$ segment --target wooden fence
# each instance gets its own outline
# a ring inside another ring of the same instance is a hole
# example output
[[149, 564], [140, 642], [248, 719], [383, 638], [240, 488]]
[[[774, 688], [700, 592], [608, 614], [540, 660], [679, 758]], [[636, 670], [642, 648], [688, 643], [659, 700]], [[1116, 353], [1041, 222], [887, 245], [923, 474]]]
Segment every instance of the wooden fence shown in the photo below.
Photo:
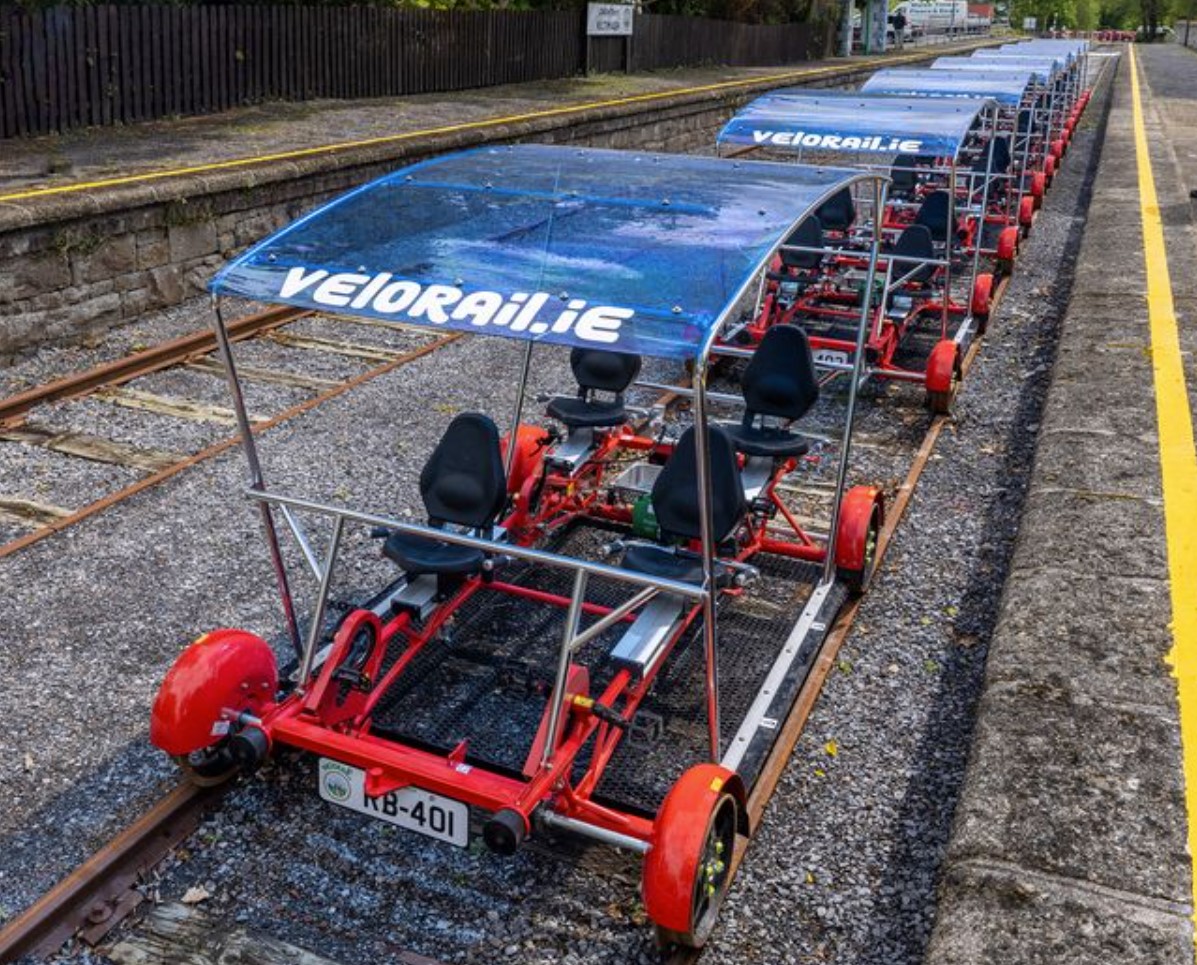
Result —
[[[0, 5], [0, 138], [61, 132], [86, 126], [128, 123], [165, 117], [207, 113], [271, 99], [358, 98], [446, 91], [570, 76], [586, 69], [585, 10], [479, 12], [357, 7], [101, 5], [30, 10]], [[638, 16], [631, 64], [636, 70], [709, 63], [756, 65], [790, 63], [823, 55], [826, 43], [808, 25], [754, 26], [684, 17]], [[601, 55], [591, 69], [623, 69], [623, 42], [595, 38]]]

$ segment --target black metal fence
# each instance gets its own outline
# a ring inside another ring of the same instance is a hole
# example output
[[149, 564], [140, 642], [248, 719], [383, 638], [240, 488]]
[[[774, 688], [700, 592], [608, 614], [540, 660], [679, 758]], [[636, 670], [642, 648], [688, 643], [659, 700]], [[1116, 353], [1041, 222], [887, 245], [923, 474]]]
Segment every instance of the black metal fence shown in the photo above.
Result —
[[[61, 132], [75, 128], [212, 112], [270, 99], [359, 98], [444, 91], [563, 77], [590, 69], [625, 69], [624, 39], [595, 38], [588, 52], [584, 11], [443, 11], [363, 7], [99, 5], [32, 10], [0, 5], [0, 138]], [[702, 64], [759, 65], [791, 63], [824, 55], [827, 41], [808, 25], [755, 26], [685, 17], [644, 15], [637, 18], [630, 59], [633, 70]]]

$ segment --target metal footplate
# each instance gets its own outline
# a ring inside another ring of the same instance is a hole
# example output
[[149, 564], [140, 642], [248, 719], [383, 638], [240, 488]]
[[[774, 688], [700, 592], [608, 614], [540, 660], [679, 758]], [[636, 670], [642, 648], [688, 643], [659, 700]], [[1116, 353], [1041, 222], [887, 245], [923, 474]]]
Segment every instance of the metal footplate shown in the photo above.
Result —
[[564, 440], [545, 452], [545, 462], [557, 470], [572, 476], [597, 448], [594, 428], [573, 428]]
[[780, 723], [786, 719], [813, 663], [826, 638], [828, 629], [844, 599], [843, 587], [836, 583], [824, 583], [816, 587], [775, 660], [767, 676], [722, 759], [721, 764], [742, 774], [757, 775], [777, 735]]
[[630, 670], [639, 678], [648, 667], [654, 664], [683, 614], [685, 601], [680, 597], [662, 593], [647, 603], [611, 652], [611, 659], [616, 666]]

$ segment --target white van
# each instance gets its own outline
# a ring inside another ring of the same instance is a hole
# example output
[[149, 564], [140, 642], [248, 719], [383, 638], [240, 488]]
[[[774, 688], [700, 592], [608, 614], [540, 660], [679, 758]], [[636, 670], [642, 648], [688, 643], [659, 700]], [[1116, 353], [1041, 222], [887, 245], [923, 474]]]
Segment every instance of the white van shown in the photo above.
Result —
[[891, 16], [901, 11], [907, 20], [907, 34], [916, 36], [927, 33], [943, 33], [953, 30], [963, 31], [969, 24], [968, 0], [906, 0], [891, 10]]

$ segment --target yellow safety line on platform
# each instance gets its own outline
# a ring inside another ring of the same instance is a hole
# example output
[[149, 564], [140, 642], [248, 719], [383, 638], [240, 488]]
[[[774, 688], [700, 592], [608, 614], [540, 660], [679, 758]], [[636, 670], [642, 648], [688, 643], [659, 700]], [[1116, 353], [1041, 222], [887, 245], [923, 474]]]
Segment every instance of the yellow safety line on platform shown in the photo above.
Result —
[[1146, 135], [1137, 62], [1132, 45], [1129, 50], [1134, 126], [1143, 239], [1147, 276], [1147, 298], [1158, 425], [1170, 587], [1173, 647], [1168, 657], [1178, 686], [1189, 848], [1193, 869], [1194, 920], [1197, 925], [1197, 448], [1194, 443], [1193, 424], [1183, 365], [1162, 224]]
[[[68, 194], [193, 174], [199, 174], [232, 169], [264, 163], [299, 159], [353, 149], [558, 116], [595, 109], [621, 106], [693, 94], [712, 92], [763, 83], [777, 83], [847, 72], [862, 65], [861, 61], [818, 68], [812, 68], [678, 89], [646, 93], [607, 100], [560, 107], [371, 138], [211, 163], [35, 189], [0, 195], [0, 203], [48, 196]], [[924, 52], [877, 60], [878, 66], [893, 66], [926, 58]]]

